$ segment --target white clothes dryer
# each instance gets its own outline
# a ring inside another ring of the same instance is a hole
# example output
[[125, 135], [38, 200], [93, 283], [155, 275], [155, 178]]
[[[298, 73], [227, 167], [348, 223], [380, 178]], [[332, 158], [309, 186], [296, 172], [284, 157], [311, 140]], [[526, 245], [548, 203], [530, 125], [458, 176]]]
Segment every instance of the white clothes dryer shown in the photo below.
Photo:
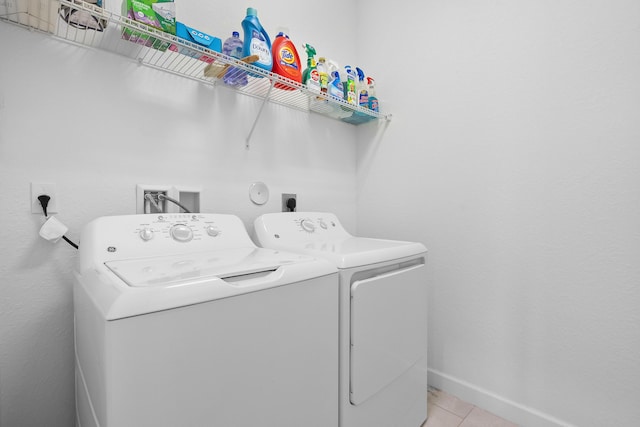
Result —
[[426, 247], [419, 243], [355, 237], [346, 231], [334, 214], [310, 212], [264, 214], [255, 220], [255, 232], [260, 245], [266, 248], [280, 249], [309, 255], [328, 260], [339, 269], [340, 293], [340, 363], [339, 418], [341, 427], [420, 427], [427, 417], [427, 314]]
[[99, 218], [86, 225], [81, 237], [79, 265], [74, 286], [77, 418], [79, 427], [203, 427], [306, 426], [325, 427], [338, 425], [338, 279], [335, 265], [308, 256], [257, 247], [250, 239], [242, 222], [236, 216], [213, 214], [163, 214], [118, 216]]

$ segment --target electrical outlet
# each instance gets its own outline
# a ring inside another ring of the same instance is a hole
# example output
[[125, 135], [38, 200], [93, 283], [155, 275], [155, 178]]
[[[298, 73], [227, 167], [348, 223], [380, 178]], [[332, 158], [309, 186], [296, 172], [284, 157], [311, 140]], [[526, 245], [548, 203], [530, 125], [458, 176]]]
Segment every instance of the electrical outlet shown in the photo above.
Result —
[[294, 207], [293, 212], [297, 211], [297, 195], [295, 194], [287, 194], [283, 193], [282, 196], [282, 212], [290, 212], [292, 211], [288, 206], [287, 204], [290, 198], [294, 200], [296, 204]]
[[48, 195], [50, 198], [47, 209], [47, 214], [59, 213], [59, 208], [56, 185], [51, 183], [39, 183], [31, 182], [31, 212], [34, 214], [43, 214], [43, 208], [37, 197], [41, 195]]

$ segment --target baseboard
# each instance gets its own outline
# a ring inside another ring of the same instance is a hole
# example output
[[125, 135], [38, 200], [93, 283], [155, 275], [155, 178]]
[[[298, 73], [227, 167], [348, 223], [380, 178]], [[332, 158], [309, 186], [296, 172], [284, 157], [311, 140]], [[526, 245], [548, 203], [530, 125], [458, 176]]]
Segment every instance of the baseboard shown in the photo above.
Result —
[[428, 368], [428, 382], [429, 386], [442, 390], [455, 396], [463, 400], [486, 410], [523, 427], [576, 427], [571, 424], [537, 410], [512, 401], [482, 388], [433, 369]]

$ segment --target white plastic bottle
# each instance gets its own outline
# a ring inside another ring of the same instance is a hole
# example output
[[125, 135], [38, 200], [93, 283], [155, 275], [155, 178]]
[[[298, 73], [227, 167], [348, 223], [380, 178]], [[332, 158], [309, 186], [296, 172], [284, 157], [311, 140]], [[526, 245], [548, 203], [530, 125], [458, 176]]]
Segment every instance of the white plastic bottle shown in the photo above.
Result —
[[317, 64], [317, 70], [319, 75], [320, 85], [320, 89], [321, 93], [328, 94], [329, 78], [328, 66], [326, 62], [326, 58], [320, 57]]

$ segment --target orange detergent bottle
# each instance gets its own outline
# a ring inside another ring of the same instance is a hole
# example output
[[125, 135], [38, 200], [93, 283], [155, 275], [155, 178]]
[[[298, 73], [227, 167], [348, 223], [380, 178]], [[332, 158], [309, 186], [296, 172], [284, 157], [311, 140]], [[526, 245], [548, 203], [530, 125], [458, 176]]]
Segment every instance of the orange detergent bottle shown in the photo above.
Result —
[[[294, 45], [291, 41], [288, 35], [283, 32], [279, 32], [272, 45], [273, 63], [273, 72], [296, 82], [301, 83], [302, 78], [301, 65], [298, 53]], [[273, 87], [284, 90], [293, 90], [297, 88], [283, 83], [276, 83]]]

